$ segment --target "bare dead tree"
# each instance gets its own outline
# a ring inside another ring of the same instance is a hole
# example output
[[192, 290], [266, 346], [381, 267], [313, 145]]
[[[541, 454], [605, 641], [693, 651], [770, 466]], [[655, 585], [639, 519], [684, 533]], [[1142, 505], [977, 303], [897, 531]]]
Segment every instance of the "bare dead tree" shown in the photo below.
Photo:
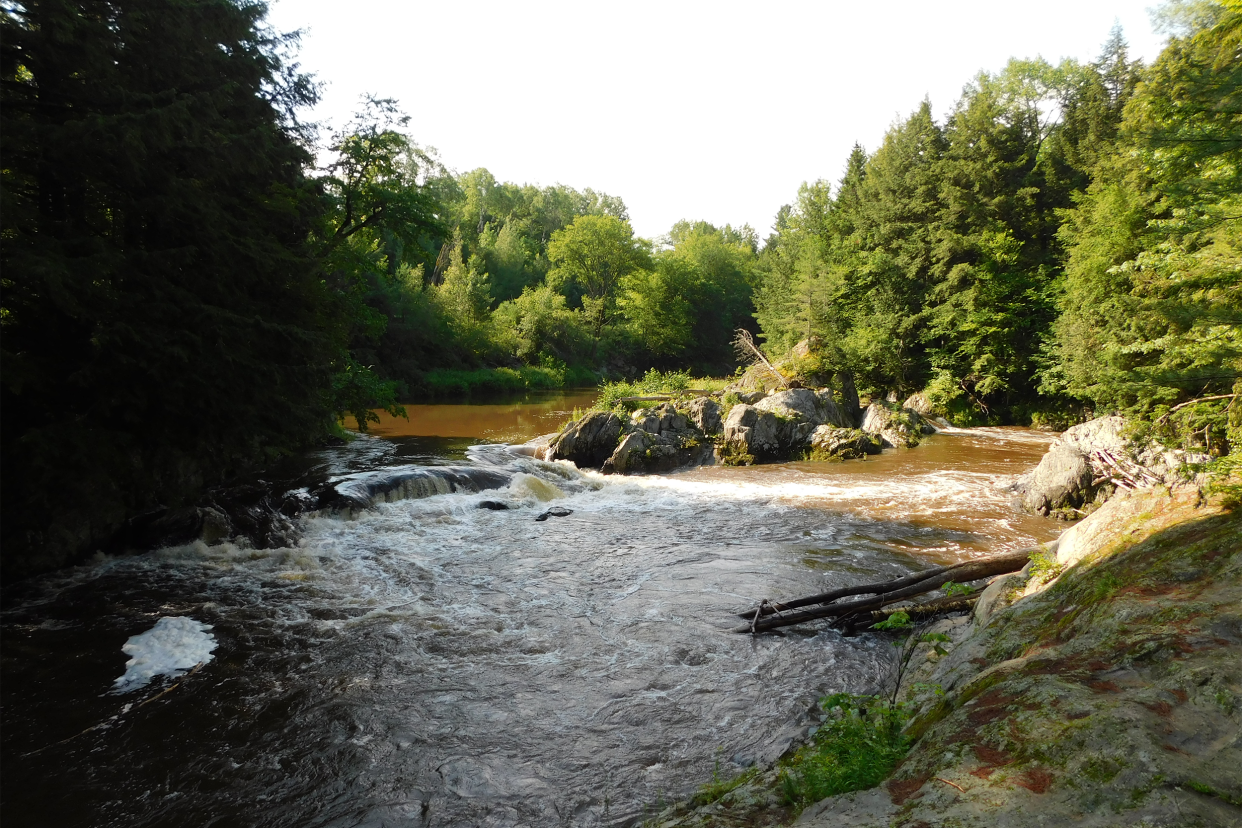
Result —
[[736, 329], [733, 341], [734, 349], [739, 361], [754, 366], [759, 366], [765, 374], [770, 376], [783, 387], [788, 388], [790, 384], [776, 369], [759, 348], [750, 332], [744, 329]]

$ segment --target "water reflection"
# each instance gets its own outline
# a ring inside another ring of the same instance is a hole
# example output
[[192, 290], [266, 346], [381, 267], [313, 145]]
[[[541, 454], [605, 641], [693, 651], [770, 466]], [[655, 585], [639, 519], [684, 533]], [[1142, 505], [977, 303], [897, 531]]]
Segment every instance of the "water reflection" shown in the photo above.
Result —
[[575, 389], [561, 391], [532, 393], [523, 397], [497, 401], [431, 404], [405, 404], [408, 418], [394, 417], [383, 411], [376, 411], [381, 421], [370, 426], [369, 433], [388, 438], [415, 437], [469, 438], [479, 441], [520, 443], [555, 430], [572, 415], [575, 408], [588, 409], [598, 396], [598, 389]]

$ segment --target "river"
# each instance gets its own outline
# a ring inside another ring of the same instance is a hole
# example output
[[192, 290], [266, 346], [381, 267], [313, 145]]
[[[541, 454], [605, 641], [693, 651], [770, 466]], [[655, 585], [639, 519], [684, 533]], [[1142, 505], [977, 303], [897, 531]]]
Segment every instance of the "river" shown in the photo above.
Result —
[[[341, 486], [365, 487], [399, 476], [474, 475], [501, 483], [481, 492], [391, 489], [371, 508], [305, 517], [297, 547], [265, 550], [200, 542], [141, 555], [98, 559], [71, 570], [6, 586], [2, 615], [4, 823], [21, 826], [630, 826], [713, 777], [775, 758], [810, 727], [815, 700], [826, 693], [874, 688], [887, 676], [891, 647], [867, 635], [847, 638], [821, 625], [755, 638], [730, 632], [740, 611], [762, 598], [786, 598], [1051, 539], [1059, 530], [1053, 522], [1018, 514], [995, 484], [1036, 464], [1051, 437], [1024, 429], [973, 429], [934, 435], [919, 448], [846, 463], [792, 463], [741, 469], [707, 468], [651, 477], [611, 477], [533, 460], [506, 447], [555, 428], [591, 396], [557, 395], [507, 405], [410, 406], [411, 422], [387, 419], [370, 435], [307, 457]], [[128, 657], [120, 647], [163, 617], [186, 617], [210, 626], [217, 648], [197, 673], [121, 694], [110, 692]], [[534, 521], [553, 504], [573, 513]]]

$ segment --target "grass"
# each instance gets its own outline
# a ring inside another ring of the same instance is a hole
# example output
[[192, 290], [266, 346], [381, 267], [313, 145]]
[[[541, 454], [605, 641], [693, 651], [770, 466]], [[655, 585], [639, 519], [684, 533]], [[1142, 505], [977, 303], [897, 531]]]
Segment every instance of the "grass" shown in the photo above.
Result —
[[425, 373], [416, 390], [417, 396], [425, 398], [439, 398], [466, 397], [478, 394], [518, 393], [533, 390], [547, 390], [595, 384], [598, 378], [593, 372], [582, 368], [553, 366], [525, 366], [518, 368], [483, 368], [470, 370], [452, 369], [438, 369]]
[[636, 396], [657, 396], [664, 395], [676, 397], [689, 390], [719, 391], [733, 380], [727, 379], [695, 378], [685, 371], [662, 372], [652, 369], [641, 378], [631, 381], [606, 382], [600, 386], [600, 395], [595, 404], [597, 410], [617, 410], [632, 411], [649, 405], [641, 402], [622, 402], [622, 398]]
[[785, 801], [798, 811], [828, 796], [875, 787], [888, 777], [910, 748], [911, 740], [902, 732], [912, 713], [906, 704], [892, 704], [882, 697], [836, 694], [820, 701], [831, 717], [814, 735], [810, 743], [797, 750], [795, 754], [782, 762], [783, 767], [780, 777], [781, 793]]
[[713, 777], [712, 782], [704, 784], [690, 800], [690, 807], [701, 807], [714, 803], [755, 777], [759, 773], [758, 768], [752, 767], [735, 776], [729, 777], [721, 777], [719, 761], [717, 761], [713, 771]]

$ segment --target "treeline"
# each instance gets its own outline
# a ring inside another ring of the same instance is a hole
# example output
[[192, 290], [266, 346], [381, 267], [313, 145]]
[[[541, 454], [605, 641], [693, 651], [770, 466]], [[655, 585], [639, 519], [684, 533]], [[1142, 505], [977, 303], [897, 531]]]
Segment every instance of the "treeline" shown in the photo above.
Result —
[[878, 395], [922, 390], [960, 422], [1066, 422], [1089, 412], [1124, 410], [1198, 435], [1193, 442], [1227, 452], [1229, 422], [1238, 440], [1239, 410], [1224, 398], [1187, 406], [1162, 420], [1174, 405], [1237, 393], [1242, 372], [1242, 259], [1239, 255], [1242, 146], [1242, 58], [1239, 13], [1208, 2], [1167, 7], [1182, 29], [1151, 68], [1129, 59], [1120, 32], [1114, 33], [1093, 65], [1014, 59], [1000, 74], [979, 74], [941, 124], [926, 101], [907, 119], [892, 127], [874, 154], [855, 146], [840, 182], [805, 184], [795, 205], [782, 211], [762, 253], [757, 315], [770, 348], [778, 352], [811, 336], [819, 346], [803, 370], [852, 373], [860, 389]]
[[[479, 369], [510, 369], [538, 384], [595, 384], [601, 377], [634, 375], [652, 366], [689, 366], [702, 373], [732, 372], [731, 334], [736, 327], [754, 327], [751, 296], [757, 275], [757, 240], [752, 231], [682, 221], [655, 243], [635, 237], [622, 199], [559, 185], [545, 188], [499, 182], [484, 168], [457, 176], [441, 168], [403, 134], [404, 119], [395, 124], [370, 127], [369, 147], [383, 142], [391, 157], [383, 166], [402, 172], [385, 186], [426, 201], [433, 219], [419, 224], [402, 217], [379, 219], [347, 242], [348, 266], [359, 281], [366, 306], [375, 314], [376, 326], [359, 328], [350, 345], [356, 359], [397, 385], [397, 397], [422, 397], [462, 390], [506, 375]], [[362, 125], [379, 123], [372, 115], [351, 126], [351, 141]]]

